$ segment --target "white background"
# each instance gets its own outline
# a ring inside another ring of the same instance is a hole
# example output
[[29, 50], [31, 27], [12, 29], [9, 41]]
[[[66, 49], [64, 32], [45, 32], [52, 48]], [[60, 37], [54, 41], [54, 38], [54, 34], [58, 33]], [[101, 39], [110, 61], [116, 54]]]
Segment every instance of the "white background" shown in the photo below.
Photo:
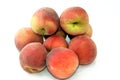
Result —
[[74, 75], [68, 79], [66, 80], [120, 80], [120, 35], [120, 7], [119, 9], [120, 1], [118, 0], [1, 0], [0, 3], [0, 80], [58, 80], [52, 76], [51, 75], [46, 69], [40, 73], [34, 74], [30, 74], [24, 71], [21, 67], [19, 63], [19, 53], [16, 48], [14, 42], [14, 37], [17, 30], [23, 27], [30, 27], [30, 21], [31, 17], [36, 10], [42, 7], [49, 7], [53, 8], [57, 12], [59, 16], [66, 8], [74, 6], [78, 6], [82, 7], [88, 12], [90, 23], [92, 26], [93, 30], [93, 34], [92, 38], [96, 44], [97, 46], [97, 55], [96, 59], [92, 64], [85, 66], [80, 66]]

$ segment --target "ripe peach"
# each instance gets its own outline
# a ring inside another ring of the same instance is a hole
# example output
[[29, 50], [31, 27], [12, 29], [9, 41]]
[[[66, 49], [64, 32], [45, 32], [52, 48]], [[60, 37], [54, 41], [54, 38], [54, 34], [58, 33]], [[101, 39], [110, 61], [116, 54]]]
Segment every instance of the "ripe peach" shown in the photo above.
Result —
[[39, 42], [43, 43], [43, 37], [42, 36], [35, 33], [34, 33], [30, 27], [26, 27], [19, 29], [16, 34], [15, 37], [15, 43], [16, 47], [19, 51], [27, 44], [33, 42]]
[[68, 78], [73, 75], [76, 70], [77, 70], [79, 63], [78, 57], [75, 52], [67, 48], [61, 47], [57, 48], [55, 48], [50, 51], [47, 56], [46, 61], [47, 67], [49, 72], [55, 77], [59, 79], [64, 79]]
[[71, 40], [69, 44], [69, 49], [74, 50], [72, 51], [76, 51], [74, 52], [78, 55], [79, 59], [79, 64], [88, 64], [92, 63], [95, 59], [97, 54], [97, 50], [96, 46], [94, 42], [90, 37], [86, 36], [77, 36]]
[[60, 17], [60, 24], [63, 30], [67, 33], [71, 35], [79, 35], [85, 33], [87, 29], [87, 27], [89, 23], [89, 17], [86, 11], [86, 10], [81, 7], [69, 7], [71, 8], [66, 8], [68, 9], [64, 10]]
[[62, 36], [58, 35], [53, 35], [49, 37], [44, 41], [43, 45], [47, 48], [46, 49], [49, 51], [53, 49], [53, 48], [62, 47], [66, 47], [67, 48], [68, 47], [68, 43], [67, 42]]
[[41, 8], [34, 13], [32, 17], [31, 22], [32, 30], [36, 33], [42, 35], [50, 35], [56, 32], [59, 26], [59, 18], [55, 10], [51, 8], [46, 7], [42, 7], [44, 8]]
[[41, 43], [37, 42], [33, 42], [28, 44], [21, 50], [19, 60], [20, 58], [20, 63], [23, 69], [28, 72], [31, 73], [39, 72], [43, 70], [46, 66], [46, 60], [47, 50], [46, 49]]

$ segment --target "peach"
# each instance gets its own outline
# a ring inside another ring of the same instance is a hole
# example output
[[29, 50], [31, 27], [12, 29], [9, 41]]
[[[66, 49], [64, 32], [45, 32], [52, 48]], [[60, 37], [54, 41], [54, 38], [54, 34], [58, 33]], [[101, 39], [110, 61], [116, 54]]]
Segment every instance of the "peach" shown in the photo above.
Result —
[[45, 40], [46, 39], [51, 36], [54, 35], [59, 35], [63, 37], [64, 38], [66, 38], [67, 34], [67, 33], [63, 31], [61, 27], [58, 28], [58, 29], [54, 34], [50, 35], [44, 35]]
[[15, 43], [16, 47], [19, 51], [27, 44], [33, 42], [39, 42], [43, 43], [43, 36], [37, 34], [33, 32], [31, 28], [29, 27], [24, 27], [20, 29], [16, 32], [15, 39]]
[[53, 48], [62, 47], [66, 47], [67, 48], [68, 47], [68, 43], [67, 42], [62, 36], [58, 35], [53, 35], [49, 37], [44, 41], [43, 45], [47, 48], [46, 49], [49, 51], [53, 49]]
[[67, 34], [60, 26], [55, 34], [58, 35], [63, 36], [61, 37], [66, 38]]
[[74, 37], [70, 42], [69, 45], [69, 49], [73, 50], [78, 56], [79, 58], [79, 64], [88, 64], [92, 63], [95, 59], [97, 54], [97, 50], [96, 46], [94, 42], [90, 37], [86, 36], [78, 36]]
[[90, 23], [87, 27], [87, 29], [85, 33], [84, 34], [76, 35], [72, 35], [68, 34], [68, 37], [71, 39], [77, 36], [81, 36], [85, 35], [91, 37], [92, 37], [92, 35], [93, 31], [91, 26]]
[[93, 29], [92, 31], [92, 27], [89, 23], [86, 33], [82, 34], [84, 35], [88, 35], [86, 36], [92, 37]]
[[78, 57], [75, 52], [67, 48], [61, 47], [57, 48], [55, 48], [50, 51], [47, 56], [46, 61], [47, 66], [48, 70], [52, 75], [58, 79], [61, 79], [59, 80], [64, 79], [65, 79], [70, 77], [74, 74], [77, 69], [79, 65], [79, 62]]
[[68, 9], [64, 10], [60, 17], [60, 24], [63, 30], [67, 33], [71, 35], [79, 35], [85, 33], [87, 29], [87, 27], [89, 23], [89, 18], [87, 13], [86, 10], [81, 7], [69, 7], [71, 8], [66, 8]]
[[37, 42], [33, 42], [28, 44], [21, 50], [19, 60], [20, 58], [20, 63], [22, 67], [26, 72], [33, 73], [42, 71], [46, 66], [46, 60], [47, 50], [46, 49], [41, 43]]
[[55, 10], [51, 8], [46, 7], [42, 7], [44, 8], [41, 8], [34, 13], [32, 17], [31, 22], [32, 30], [36, 33], [42, 35], [50, 35], [56, 32], [59, 26], [59, 18]]
[[[59, 27], [57, 31], [53, 34], [52, 35], [56, 35], [54, 34], [62, 36], [64, 38], [66, 38], [67, 34], [64, 30], [63, 31], [61, 27]], [[51, 35], [44, 35], [45, 40], [46, 39], [51, 36]]]

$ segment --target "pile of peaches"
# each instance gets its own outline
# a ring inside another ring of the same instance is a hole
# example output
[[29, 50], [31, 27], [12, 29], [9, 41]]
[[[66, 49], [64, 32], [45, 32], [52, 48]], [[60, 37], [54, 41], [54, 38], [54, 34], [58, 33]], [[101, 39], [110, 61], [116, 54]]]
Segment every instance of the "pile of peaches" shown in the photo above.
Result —
[[24, 27], [17, 31], [15, 37], [15, 45], [19, 52], [20, 52], [19, 61], [20, 59], [20, 64], [24, 71], [28, 72], [29, 73], [36, 73], [41, 71], [47, 68], [47, 69], [55, 78], [60, 79], [65, 79], [70, 77], [75, 73], [79, 66], [80, 65], [87, 65], [91, 63], [95, 60], [97, 54], [97, 50], [95, 42], [91, 39], [92, 33], [92, 28], [89, 22], [89, 18], [87, 12], [81, 7], [70, 7], [63, 11], [59, 18], [59, 16], [58, 15], [54, 9], [47, 7], [43, 7], [41, 8], [35, 12], [31, 18], [31, 23], [30, 21], [31, 27]]

